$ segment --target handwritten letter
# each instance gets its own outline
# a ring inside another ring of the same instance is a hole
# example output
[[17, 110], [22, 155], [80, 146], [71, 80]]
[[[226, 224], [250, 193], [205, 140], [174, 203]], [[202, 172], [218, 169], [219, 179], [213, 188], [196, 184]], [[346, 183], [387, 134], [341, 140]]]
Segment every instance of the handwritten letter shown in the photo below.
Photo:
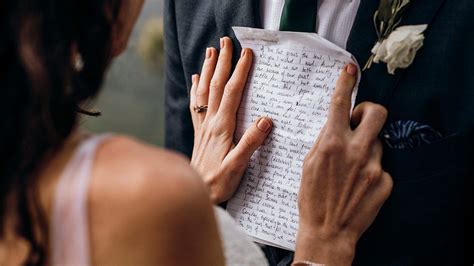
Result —
[[351, 62], [358, 65], [352, 58], [351, 54], [315, 34], [307, 33], [279, 32], [255, 29], [235, 27], [234, 31], [242, 46], [254, 50], [254, 65], [243, 98], [239, 112], [236, 139], [239, 140], [247, 128], [260, 116], [270, 116], [274, 122], [274, 127], [267, 141], [252, 157], [242, 182], [237, 192], [227, 205], [227, 209], [241, 227], [258, 242], [288, 249], [294, 251], [298, 222], [297, 198], [302, 170], [303, 160], [317, 138], [327, 119], [331, 97], [341, 70], [345, 64]]

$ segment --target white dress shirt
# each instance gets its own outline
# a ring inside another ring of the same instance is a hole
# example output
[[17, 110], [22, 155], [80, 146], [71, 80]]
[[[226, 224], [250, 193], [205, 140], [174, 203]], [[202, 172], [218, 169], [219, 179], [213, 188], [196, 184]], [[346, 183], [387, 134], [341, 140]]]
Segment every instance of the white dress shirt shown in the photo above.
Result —
[[[339, 46], [340, 47], [345, 49], [359, 6], [361, 0], [318, 0], [318, 10], [316, 26], [316, 33]], [[283, 11], [285, 0], [261, 0], [261, 12], [262, 24], [264, 29], [275, 30], [279, 29], [281, 17]]]

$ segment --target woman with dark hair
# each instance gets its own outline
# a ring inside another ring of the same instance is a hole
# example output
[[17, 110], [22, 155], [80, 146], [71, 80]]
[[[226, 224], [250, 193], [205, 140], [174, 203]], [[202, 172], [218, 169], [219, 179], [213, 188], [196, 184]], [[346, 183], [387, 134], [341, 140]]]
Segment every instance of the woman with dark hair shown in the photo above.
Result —
[[[190, 104], [196, 131], [194, 152], [191, 164], [178, 155], [146, 145], [125, 136], [111, 135], [94, 136], [80, 130], [78, 121], [81, 115], [99, 115], [87, 110], [88, 104], [98, 93], [105, 73], [113, 58], [124, 50], [143, 1], [139, 0], [5, 0], [0, 3], [0, 86], [2, 92], [0, 110], [3, 115], [0, 130], [0, 265], [162, 265], [219, 265], [236, 263], [261, 264], [263, 257], [258, 248], [242, 235], [222, 211], [213, 211], [212, 203], [227, 201], [236, 189], [250, 156], [262, 144], [272, 127], [270, 118], [261, 118], [247, 131], [242, 140], [234, 146], [232, 140], [235, 128], [236, 112], [252, 59], [252, 52], [245, 49], [235, 71], [229, 80], [232, 44], [229, 38], [222, 38], [220, 54], [213, 48], [208, 49], [202, 73], [194, 77]], [[384, 110], [373, 104], [362, 105], [354, 110], [352, 123], [361, 128], [351, 129], [348, 102], [356, 80], [354, 66], [346, 66], [336, 89], [335, 103], [325, 132], [307, 157], [300, 194], [300, 223], [295, 260], [335, 264], [350, 264], [354, 255], [356, 242], [373, 220], [391, 190], [391, 178], [380, 169], [381, 147], [374, 136], [365, 161], [336, 161], [332, 155], [355, 135], [380, 130], [377, 126], [385, 120]], [[194, 105], [208, 101], [208, 110], [195, 110]], [[333, 141], [335, 136], [339, 136], [340, 144]], [[331, 132], [337, 124], [339, 133]], [[311, 206], [334, 206], [316, 209]]]

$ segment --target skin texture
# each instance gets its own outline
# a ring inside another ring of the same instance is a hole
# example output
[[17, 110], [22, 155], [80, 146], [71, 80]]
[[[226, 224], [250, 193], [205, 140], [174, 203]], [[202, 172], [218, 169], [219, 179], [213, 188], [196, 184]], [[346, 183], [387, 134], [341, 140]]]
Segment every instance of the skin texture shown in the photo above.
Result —
[[[354, 257], [356, 244], [360, 237], [372, 223], [382, 205], [390, 194], [392, 186], [391, 177], [381, 168], [382, 146], [377, 137], [386, 119], [387, 113], [386, 109], [379, 105], [367, 102], [358, 105], [350, 116], [352, 92], [357, 80], [357, 67], [348, 64], [341, 73], [331, 104], [329, 119], [319, 138], [306, 157], [299, 197], [300, 223], [296, 248], [295, 261], [310, 261], [332, 265], [350, 265]], [[234, 73], [230, 78], [232, 44], [229, 38], [223, 38], [219, 55], [215, 48], [208, 48], [201, 75], [194, 75], [190, 106], [195, 132], [195, 143], [191, 165], [201, 174], [209, 188], [212, 201], [218, 203], [228, 200], [235, 192], [251, 155], [264, 141], [271, 129], [271, 120], [267, 118], [260, 118], [248, 129], [239, 143], [234, 144], [233, 140], [238, 110], [253, 55], [250, 50], [244, 49]], [[208, 111], [199, 113], [194, 111], [194, 107], [208, 105]]]
[[[223, 265], [223, 258], [215, 219], [206, 189], [200, 178], [189, 166], [189, 162], [183, 157], [142, 144], [127, 138], [119, 137], [104, 145], [97, 155], [98, 166], [94, 169], [94, 179], [90, 192], [91, 216], [91, 230], [94, 265], [185, 265], [191, 263], [195, 265]], [[114, 187], [110, 188], [112, 182]]]
[[[221, 50], [219, 55], [215, 48], [207, 48], [206, 56], [201, 75], [193, 75], [190, 106], [195, 133], [195, 142], [191, 164], [201, 175], [210, 189], [211, 200], [215, 203], [221, 203], [231, 198], [239, 184], [250, 158], [257, 148], [261, 146], [271, 130], [272, 124], [270, 118], [259, 118], [245, 133], [240, 142], [234, 145], [233, 141], [237, 114], [243, 91], [252, 62], [253, 56], [251, 50], [244, 49], [234, 72], [231, 77], [232, 41], [226, 37], [221, 39]], [[209, 108], [207, 112], [198, 113], [193, 110], [195, 106], [201, 106], [208, 104]]]
[[[393, 184], [390, 175], [381, 168], [382, 146], [377, 137], [385, 122], [387, 114], [386, 109], [379, 105], [367, 102], [358, 105], [350, 118], [352, 91], [355, 85], [357, 72], [356, 67], [348, 64], [342, 72], [333, 97], [330, 109], [329, 119], [318, 139], [305, 159], [301, 188], [299, 194], [300, 227], [298, 234], [295, 260], [307, 260], [330, 265], [351, 265], [355, 252], [356, 242], [372, 223], [383, 204], [390, 195]], [[351, 124], [356, 127], [351, 129]]]
[[[186, 159], [179, 155], [155, 148], [123, 136], [114, 136], [100, 146], [95, 157], [88, 197], [91, 257], [93, 265], [176, 265], [223, 265], [223, 255], [212, 207], [205, 186], [200, 178], [193, 170]], [[48, 217], [51, 217], [54, 191], [61, 173], [78, 145], [86, 136], [79, 135], [70, 139], [64, 148], [44, 170], [39, 179], [41, 202]], [[182, 256], [185, 249], [187, 256]]]

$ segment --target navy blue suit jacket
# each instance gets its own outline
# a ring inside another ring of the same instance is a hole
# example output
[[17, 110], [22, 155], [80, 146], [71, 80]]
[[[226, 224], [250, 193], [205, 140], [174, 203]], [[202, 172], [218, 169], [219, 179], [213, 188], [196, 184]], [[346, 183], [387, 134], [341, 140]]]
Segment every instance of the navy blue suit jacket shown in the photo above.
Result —
[[[388, 123], [400, 120], [412, 120], [429, 125], [443, 134], [443, 139], [434, 143], [410, 149], [397, 150], [386, 147], [384, 151], [383, 166], [394, 178], [394, 188], [391, 196], [382, 209], [375, 222], [359, 241], [354, 265], [458, 265], [472, 262], [465, 243], [471, 240], [472, 193], [474, 134], [474, 0], [413, 0], [403, 16], [402, 25], [428, 24], [424, 46], [419, 52], [412, 66], [405, 70], [397, 70], [395, 75], [387, 74], [386, 64], [377, 64], [363, 73], [357, 101], [370, 101], [383, 104], [389, 111]], [[260, 27], [259, 0], [165, 0], [165, 20], [167, 67], [166, 73], [167, 147], [183, 152], [189, 156], [192, 150], [193, 132], [188, 106], [189, 101], [188, 92], [191, 85], [191, 75], [200, 72], [206, 46], [218, 46], [219, 37], [230, 36], [235, 39], [231, 26]], [[377, 38], [373, 23], [373, 16], [380, 2], [373, 0], [361, 0], [361, 4], [346, 48], [364, 65]], [[236, 57], [241, 49], [235, 49]]]

